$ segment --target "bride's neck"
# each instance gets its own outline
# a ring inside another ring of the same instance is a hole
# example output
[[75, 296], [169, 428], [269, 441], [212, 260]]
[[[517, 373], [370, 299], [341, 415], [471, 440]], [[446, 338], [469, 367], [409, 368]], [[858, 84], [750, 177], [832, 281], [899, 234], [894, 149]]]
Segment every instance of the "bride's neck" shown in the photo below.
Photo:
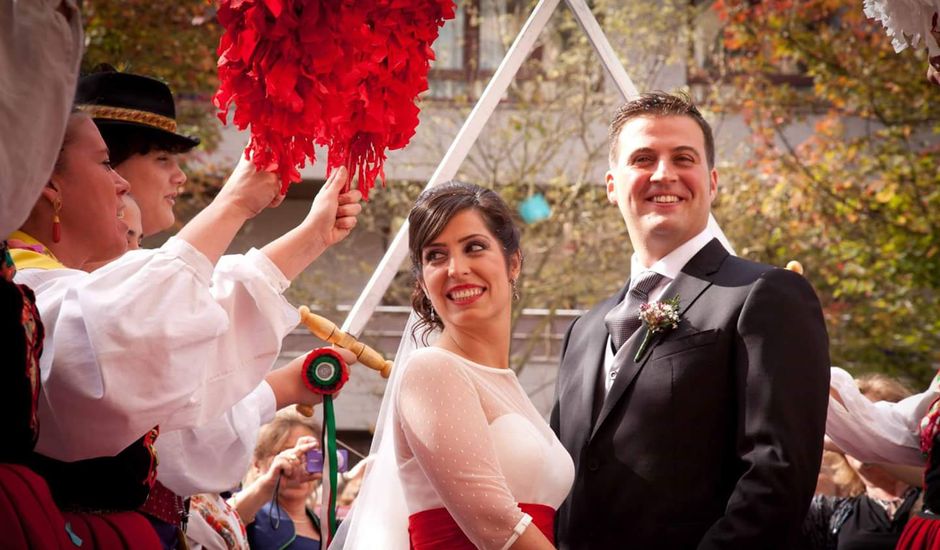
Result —
[[503, 322], [494, 322], [485, 326], [463, 327], [446, 327], [438, 341], [437, 345], [476, 363], [495, 368], [509, 368], [510, 332], [510, 324], [508, 318]]

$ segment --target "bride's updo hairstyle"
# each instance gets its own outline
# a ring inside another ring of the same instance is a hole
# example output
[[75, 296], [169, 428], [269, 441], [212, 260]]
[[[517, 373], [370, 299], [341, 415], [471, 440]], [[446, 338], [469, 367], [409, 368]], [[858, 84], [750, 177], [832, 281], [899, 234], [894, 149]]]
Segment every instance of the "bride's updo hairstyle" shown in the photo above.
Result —
[[425, 246], [436, 239], [455, 215], [469, 208], [477, 209], [489, 230], [501, 244], [508, 272], [511, 258], [517, 253], [522, 260], [520, 245], [520, 231], [513, 219], [513, 213], [499, 195], [492, 190], [472, 184], [455, 181], [450, 181], [430, 188], [421, 193], [409, 215], [409, 243], [415, 284], [412, 295], [412, 307], [419, 317], [419, 321], [415, 326], [412, 336], [416, 339], [418, 330], [422, 330], [421, 337], [424, 342], [431, 331], [443, 329], [443, 321], [433, 311], [431, 301], [425, 294], [420, 283], [422, 275], [422, 252]]

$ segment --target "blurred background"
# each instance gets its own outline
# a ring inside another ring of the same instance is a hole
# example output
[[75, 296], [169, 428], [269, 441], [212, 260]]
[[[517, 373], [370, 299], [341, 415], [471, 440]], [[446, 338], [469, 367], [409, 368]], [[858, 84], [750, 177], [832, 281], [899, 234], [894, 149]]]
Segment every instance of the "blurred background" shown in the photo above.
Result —
[[[860, 0], [760, 1], [596, 0], [588, 3], [639, 90], [685, 90], [696, 100], [715, 131], [720, 179], [715, 215], [740, 256], [780, 266], [799, 259], [823, 304], [831, 340], [832, 362], [854, 373], [886, 372], [923, 387], [940, 366], [940, 110], [938, 91], [925, 80], [926, 50], [909, 48], [897, 55], [879, 24], [865, 19]], [[630, 243], [618, 210], [607, 203], [603, 183], [607, 165], [607, 123], [621, 101], [584, 34], [562, 3], [458, 174], [459, 179], [495, 188], [515, 209], [527, 203], [524, 232], [525, 271], [514, 316], [513, 366], [537, 407], [547, 415], [552, 404], [560, 344], [568, 324], [582, 311], [621, 287], [629, 274]], [[421, 98], [421, 122], [409, 147], [389, 154], [385, 189], [375, 189], [355, 233], [311, 267], [287, 292], [292, 304], [306, 304], [340, 325], [534, 5], [532, 0], [458, 0], [457, 17], [441, 30], [428, 91]], [[165, 80], [177, 96], [183, 133], [200, 135], [204, 144], [186, 159], [189, 178], [177, 212], [185, 222], [215, 194], [247, 142], [247, 135], [220, 123], [210, 101], [216, 87], [216, 50], [221, 32], [213, 7], [204, 0], [85, 0], [83, 9], [86, 25], [85, 70], [103, 62]], [[318, 151], [319, 162], [302, 170], [304, 181], [292, 186], [285, 204], [250, 221], [236, 242], [236, 253], [265, 242], [299, 222], [324, 180], [325, 151]], [[385, 381], [357, 366], [337, 406], [341, 440], [367, 451]], [[404, 265], [361, 337], [390, 357], [394, 355], [407, 318], [413, 279]], [[321, 344], [301, 327], [286, 341], [280, 363]], [[145, 240], [145, 246], [159, 246], [173, 231]]]

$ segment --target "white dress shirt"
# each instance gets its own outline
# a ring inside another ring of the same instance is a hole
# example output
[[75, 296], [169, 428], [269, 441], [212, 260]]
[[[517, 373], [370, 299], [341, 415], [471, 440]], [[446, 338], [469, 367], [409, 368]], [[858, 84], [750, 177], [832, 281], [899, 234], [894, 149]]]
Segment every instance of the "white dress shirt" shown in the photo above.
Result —
[[[702, 231], [647, 268], [641, 264], [636, 253], [631, 256], [631, 270], [630, 287], [634, 284], [644, 272], [652, 271], [663, 276], [662, 280], [649, 293], [649, 302], [654, 302], [660, 298], [667, 287], [678, 275], [686, 264], [715, 237], [711, 229], [707, 227]], [[614, 364], [614, 354], [609, 335], [608, 336], [604, 359], [603, 372], [605, 387], [605, 395], [609, 392], [616, 377], [617, 372], [613, 370]]]
[[71, 269], [21, 269], [14, 280], [33, 288], [46, 333], [41, 361], [42, 389], [39, 402], [40, 433], [36, 451], [53, 458], [69, 461], [117, 454], [157, 424], [163, 433], [202, 426], [227, 415], [238, 402], [256, 390], [280, 352], [281, 340], [300, 322], [298, 313], [281, 295], [290, 283], [271, 261], [257, 249], [241, 255], [223, 257], [216, 266], [185, 241], [172, 237], [161, 249], [132, 251], [91, 274]]

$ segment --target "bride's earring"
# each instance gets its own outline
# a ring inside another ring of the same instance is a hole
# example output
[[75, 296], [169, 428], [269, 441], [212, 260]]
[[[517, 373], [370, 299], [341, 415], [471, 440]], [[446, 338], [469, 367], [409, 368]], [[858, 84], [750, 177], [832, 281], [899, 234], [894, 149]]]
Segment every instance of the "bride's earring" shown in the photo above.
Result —
[[425, 295], [424, 302], [426, 307], [429, 313], [429, 318], [432, 323], [437, 323], [437, 315], [432, 303], [429, 298]]
[[510, 277], [509, 281], [511, 286], [512, 292], [512, 301], [517, 303], [520, 299], [520, 295], [516, 283], [516, 279]]

